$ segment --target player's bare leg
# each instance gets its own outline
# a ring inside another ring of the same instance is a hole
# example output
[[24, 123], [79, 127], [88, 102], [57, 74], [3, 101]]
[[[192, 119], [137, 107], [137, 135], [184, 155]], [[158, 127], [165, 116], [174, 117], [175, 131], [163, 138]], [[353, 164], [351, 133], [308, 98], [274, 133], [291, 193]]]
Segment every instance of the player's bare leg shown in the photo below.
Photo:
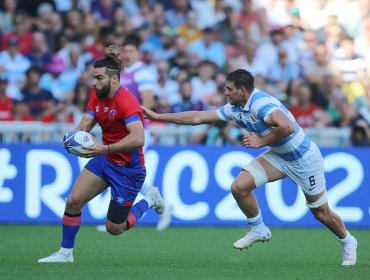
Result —
[[[349, 265], [355, 265], [357, 258], [357, 241], [347, 230], [341, 218], [334, 212], [330, 208], [327, 202], [317, 207], [309, 206], [311, 211], [317, 220], [318, 220], [322, 223], [337, 236], [340, 243], [342, 247], [343, 253], [342, 265], [348, 266]], [[326, 191], [324, 191], [319, 194], [312, 196], [305, 195], [308, 205], [315, 205], [315, 202], [319, 201], [322, 197], [326, 195]]]
[[[242, 250], [242, 249], [247, 248], [256, 242], [261, 242], [268, 241], [271, 237], [271, 233], [268, 227], [263, 222], [262, 216], [261, 216], [257, 200], [252, 191], [256, 188], [256, 182], [265, 181], [274, 181], [283, 178], [284, 176], [281, 172], [274, 167], [263, 158], [259, 157], [252, 165], [251, 171], [243, 170], [232, 184], [231, 189], [233, 195], [239, 207], [248, 219], [248, 223], [251, 227], [251, 230], [242, 238], [236, 241], [233, 245], [234, 248]], [[257, 173], [263, 173], [266, 178], [265, 179], [261, 178], [257, 179], [254, 177], [261, 176]]]
[[74, 240], [79, 228], [81, 221], [81, 210], [86, 203], [99, 194], [108, 187], [107, 183], [102, 179], [87, 169], [85, 167], [76, 181], [71, 194], [70, 195], [67, 200], [65, 211], [63, 218], [63, 238], [61, 244], [61, 248], [56, 252], [45, 258], [39, 260], [38, 262], [44, 263], [45, 262], [74, 262], [73, 255]]

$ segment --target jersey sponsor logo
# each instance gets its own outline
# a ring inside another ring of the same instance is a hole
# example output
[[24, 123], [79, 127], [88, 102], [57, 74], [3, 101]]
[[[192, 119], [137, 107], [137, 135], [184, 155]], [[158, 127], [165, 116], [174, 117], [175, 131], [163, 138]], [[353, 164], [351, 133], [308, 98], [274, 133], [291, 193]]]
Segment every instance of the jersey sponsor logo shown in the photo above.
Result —
[[109, 119], [113, 119], [115, 115], [116, 111], [117, 110], [110, 110], [109, 115]]
[[104, 112], [108, 112], [109, 107], [104, 107]]

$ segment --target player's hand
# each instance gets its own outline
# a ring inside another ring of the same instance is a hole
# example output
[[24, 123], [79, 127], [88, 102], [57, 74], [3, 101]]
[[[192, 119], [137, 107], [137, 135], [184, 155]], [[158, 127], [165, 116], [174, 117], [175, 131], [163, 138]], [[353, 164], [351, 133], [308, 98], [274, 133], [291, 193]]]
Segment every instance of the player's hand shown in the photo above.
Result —
[[151, 110], [145, 107], [141, 106], [142, 109], [144, 114], [144, 118], [154, 120], [154, 121], [158, 120], [158, 115], [160, 115]]
[[249, 133], [243, 137], [242, 145], [247, 148], [259, 148], [264, 146], [261, 138], [254, 133]]
[[83, 146], [82, 148], [85, 150], [84, 153], [80, 153], [79, 156], [85, 158], [90, 158], [106, 153], [107, 150], [106, 146], [99, 143], [96, 138], [92, 136], [93, 142], [94, 140], [94, 145], [90, 147], [88, 146]]

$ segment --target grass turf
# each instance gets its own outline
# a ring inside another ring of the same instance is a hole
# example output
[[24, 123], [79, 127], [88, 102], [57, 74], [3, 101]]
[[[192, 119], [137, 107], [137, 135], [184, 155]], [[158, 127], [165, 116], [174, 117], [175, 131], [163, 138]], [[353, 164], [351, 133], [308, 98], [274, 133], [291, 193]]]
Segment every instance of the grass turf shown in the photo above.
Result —
[[198, 279], [347, 279], [370, 279], [370, 247], [369, 230], [350, 230], [359, 241], [358, 262], [355, 267], [341, 267], [341, 249], [334, 236], [325, 229], [310, 229], [272, 228], [272, 238], [269, 242], [256, 244], [247, 250], [240, 251], [232, 248], [232, 242], [244, 235], [246, 228], [200, 228], [174, 227], [158, 233], [151, 227], [139, 227], [120, 236], [113, 237], [106, 233], [98, 232], [94, 226], [82, 226], [77, 238], [74, 255], [75, 263], [51, 264], [37, 263], [38, 259], [46, 256], [58, 249], [61, 235], [61, 226], [0, 225], [0, 279], [79, 279]]

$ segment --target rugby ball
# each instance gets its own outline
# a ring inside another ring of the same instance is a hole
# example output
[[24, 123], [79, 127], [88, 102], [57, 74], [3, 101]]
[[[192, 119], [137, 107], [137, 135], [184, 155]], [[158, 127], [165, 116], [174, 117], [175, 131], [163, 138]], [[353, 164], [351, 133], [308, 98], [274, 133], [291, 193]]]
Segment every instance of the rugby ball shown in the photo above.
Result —
[[68, 152], [78, 156], [82, 155], [87, 152], [86, 151], [86, 150], [81, 147], [86, 146], [92, 147], [94, 144], [93, 138], [91, 134], [87, 132], [78, 130], [74, 130], [69, 132], [68, 132], [64, 135], [63, 140], [64, 147], [66, 148]]

